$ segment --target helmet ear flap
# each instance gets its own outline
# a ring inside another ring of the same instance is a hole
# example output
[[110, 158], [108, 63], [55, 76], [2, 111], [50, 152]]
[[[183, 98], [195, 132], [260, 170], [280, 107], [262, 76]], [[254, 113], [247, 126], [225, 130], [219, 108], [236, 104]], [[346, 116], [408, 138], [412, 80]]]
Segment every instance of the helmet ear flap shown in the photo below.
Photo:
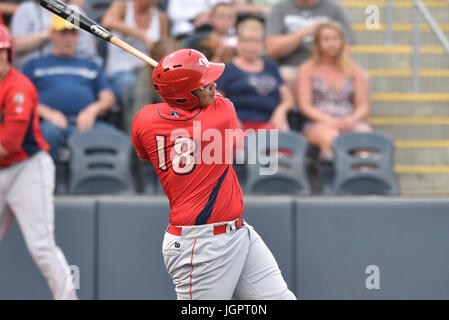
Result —
[[170, 97], [160, 95], [163, 100], [163, 101], [172, 106], [173, 106], [185, 109], [191, 109], [197, 106], [199, 102], [199, 100], [196, 96], [191, 93], [186, 96], [182, 98]]

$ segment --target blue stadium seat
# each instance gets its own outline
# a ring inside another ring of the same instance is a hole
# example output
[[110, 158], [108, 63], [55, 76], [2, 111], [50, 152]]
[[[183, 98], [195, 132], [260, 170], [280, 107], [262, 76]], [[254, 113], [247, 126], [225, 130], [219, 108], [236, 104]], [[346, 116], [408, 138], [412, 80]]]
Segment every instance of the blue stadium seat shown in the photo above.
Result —
[[393, 168], [394, 162], [394, 143], [390, 138], [378, 132], [370, 132], [366, 133], [354, 132], [348, 132], [342, 134], [334, 140], [333, 147], [335, 158], [335, 169], [334, 192], [339, 195], [348, 194], [376, 194], [395, 195], [399, 194], [399, 187], [396, 175]]
[[[271, 142], [274, 132], [270, 131], [258, 131], [258, 133], [248, 136], [246, 144], [247, 170], [247, 180], [245, 188], [245, 192], [252, 194], [282, 194], [307, 195], [311, 193], [310, 185], [306, 170], [306, 159], [308, 143], [304, 137], [300, 134], [292, 131], [288, 132], [276, 131], [278, 136], [277, 142], [273, 136], [273, 145]], [[277, 157], [277, 164], [274, 171], [270, 172], [268, 159], [270, 155]]]
[[68, 140], [68, 144], [71, 150], [70, 173], [70, 186], [69, 190], [71, 194], [134, 194], [136, 191], [135, 183], [131, 171], [132, 147], [132, 143], [127, 135], [117, 130], [92, 130], [87, 132], [72, 135]]

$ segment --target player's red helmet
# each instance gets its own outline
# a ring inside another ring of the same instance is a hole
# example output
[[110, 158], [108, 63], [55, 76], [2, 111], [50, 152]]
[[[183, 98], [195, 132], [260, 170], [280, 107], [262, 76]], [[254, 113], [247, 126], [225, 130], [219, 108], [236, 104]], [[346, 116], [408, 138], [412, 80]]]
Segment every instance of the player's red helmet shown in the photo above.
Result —
[[3, 25], [0, 25], [0, 49], [9, 49], [9, 62], [11, 63], [13, 59], [14, 55], [13, 47], [12, 44], [12, 40], [11, 35], [7, 27]]
[[224, 63], [215, 63], [209, 62], [205, 56], [199, 51], [192, 49], [180, 49], [167, 55], [158, 63], [153, 72], [153, 83], [155, 90], [159, 93], [161, 97], [168, 105], [185, 109], [191, 109], [196, 107], [199, 101], [197, 97], [190, 92], [204, 86], [218, 79], [223, 72], [224, 68]]

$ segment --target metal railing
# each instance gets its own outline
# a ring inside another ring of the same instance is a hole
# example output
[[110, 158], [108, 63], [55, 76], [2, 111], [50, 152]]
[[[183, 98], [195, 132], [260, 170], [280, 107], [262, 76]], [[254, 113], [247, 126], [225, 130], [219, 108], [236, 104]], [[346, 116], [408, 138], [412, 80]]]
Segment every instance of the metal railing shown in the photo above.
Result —
[[385, 30], [385, 45], [392, 45], [392, 34], [393, 14], [393, 0], [386, 0], [385, 22], [386, 29]]
[[[420, 90], [420, 72], [421, 66], [420, 55], [421, 33], [421, 24], [423, 18], [427, 24], [428, 24], [435, 35], [442, 45], [445, 51], [449, 54], [449, 41], [447, 37], [441, 29], [429, 9], [423, 4], [422, 0], [414, 0], [413, 30], [412, 37], [412, 43], [413, 51], [412, 55], [413, 91], [418, 93]], [[393, 27], [392, 29], [393, 21], [393, 0], [386, 0], [385, 21], [386, 28], [385, 31], [385, 45], [392, 45], [393, 42], [392, 37]], [[448, 4], [449, 0], [447, 0]]]
[[426, 6], [423, 4], [422, 0], [414, 0], [414, 5], [415, 9], [413, 25], [413, 53], [412, 57], [413, 71], [413, 89], [416, 93], [420, 91], [420, 70], [421, 66], [420, 59], [420, 53], [421, 31], [420, 29], [421, 25], [421, 17], [425, 20], [437, 38], [441, 43], [445, 51], [449, 54], [449, 40], [440, 28], [438, 24], [433, 16]]

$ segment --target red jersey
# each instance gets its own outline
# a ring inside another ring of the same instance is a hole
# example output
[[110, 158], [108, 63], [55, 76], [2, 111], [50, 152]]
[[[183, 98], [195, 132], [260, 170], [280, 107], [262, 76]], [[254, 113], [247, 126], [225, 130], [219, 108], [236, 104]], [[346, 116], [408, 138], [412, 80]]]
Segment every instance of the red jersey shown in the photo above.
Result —
[[151, 161], [170, 203], [170, 224], [181, 226], [207, 224], [234, 220], [242, 215], [244, 206], [242, 192], [237, 178], [232, 166], [232, 140], [231, 133], [238, 128], [238, 122], [235, 110], [231, 102], [217, 93], [215, 102], [207, 107], [188, 110], [172, 107], [164, 103], [145, 106], [135, 117], [132, 130], [132, 141], [136, 151], [140, 158], [145, 161]]
[[5, 167], [28, 158], [41, 150], [49, 151], [49, 146], [43, 139], [39, 124], [39, 117], [37, 112], [38, 98], [37, 90], [28, 78], [11, 66], [6, 76], [0, 83], [0, 143], [9, 153], [6, 157], [0, 158], [0, 167]]

